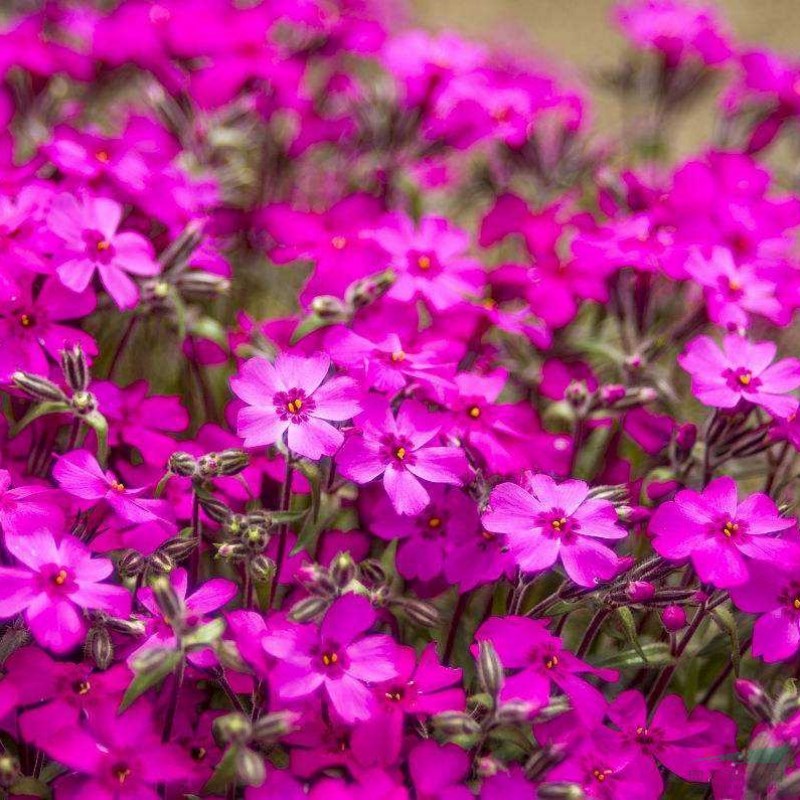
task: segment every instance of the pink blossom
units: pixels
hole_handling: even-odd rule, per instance
[[[654,549],[666,558],[680,561],[689,557],[701,580],[722,588],[738,585],[748,580],[748,564],[753,560],[764,562],[781,562],[794,556],[800,556],[800,543],[793,539],[777,537],[770,535],[796,527],[795,520],[781,516],[774,502],[766,494],[754,493],[739,503],[736,483],[732,478],[725,476],[714,479],[701,493],[687,489],[677,493],[674,499],[658,507],[650,522],[650,532],[655,534]]]
[[[79,199],[73,195],[64,193],[54,198],[47,220],[50,230],[63,241],[63,248],[57,255],[57,273],[64,285],[75,292],[81,292],[86,289],[96,271],[106,289],[120,309],[134,308],[139,298],[139,289],[130,276],[155,276],[161,269],[154,259],[151,244],[140,235],[130,232],[119,233],[118,229],[122,216],[122,207],[116,202],[103,198],[84,197]]]
[[[82,641],[86,631],[86,624],[78,609],[94,609],[125,618],[129,615],[131,602],[129,593],[120,586],[100,582],[113,573],[113,563],[107,559],[93,558],[90,552],[79,540],[66,534],[58,543],[50,530],[40,529],[23,535],[5,536],[6,549],[24,566],[18,567],[0,567],[0,616],[7,619],[23,613],[33,635],[41,645],[58,653],[67,652]]]
[[[483,516],[484,527],[492,532],[505,534],[512,553],[520,568],[527,572],[537,572],[548,568],[560,559],[568,576],[579,585],[592,586],[615,575],[619,568],[619,560],[615,553],[595,539],[617,540],[625,537],[627,532],[618,524],[616,512],[611,502],[589,498],[589,486],[581,481],[571,480],[558,484],[549,476],[528,474],[524,488],[511,483],[501,484],[492,491],[488,509]]]
[[[442,424],[415,401],[404,401],[396,417],[386,405],[371,406],[358,421],[358,429],[347,440],[338,457],[338,463],[341,474],[361,485],[383,475],[383,484],[397,513],[408,515],[418,514],[430,503],[430,496],[421,481],[460,485],[468,465],[463,452],[456,447],[428,446],[440,432]]]
[[[786,418],[798,409],[798,399],[786,395],[800,385],[800,361],[794,358],[775,361],[777,346],[772,342],[751,342],[742,337],[731,334],[724,337],[721,349],[709,336],[700,336],[690,342],[678,362],[692,377],[692,388],[698,399],[705,404],[717,408],[732,409],[743,403],[761,406],[775,416]]]
[[[237,422],[237,434],[243,438],[246,447],[284,443],[290,451],[314,460],[335,454],[344,440],[343,433],[329,423],[349,420],[360,411],[357,385],[350,378],[338,377],[326,380],[330,367],[330,359],[325,353],[306,357],[282,353],[273,364],[261,357],[251,359],[244,364],[239,374],[231,380],[231,389],[248,405],[239,411]]]

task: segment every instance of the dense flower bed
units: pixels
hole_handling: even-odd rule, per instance
[[[525,55],[410,27],[404,9],[386,0],[125,0],[118,2],[6,2],[0,44],[0,527],[0,795],[68,800],[149,800],[206,797],[298,800],[534,800],[799,797],[800,541],[796,523],[799,365],[792,323],[800,303],[800,196],[789,156],[800,117],[800,65],[734,40],[714,11],[673,0],[634,0],[615,11],[630,54],[597,90],[617,93],[628,124],[618,142],[592,134],[584,89]],[[712,106],[716,129],[699,153],[677,163],[669,145],[690,103]]]

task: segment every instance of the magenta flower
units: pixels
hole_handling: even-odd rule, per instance
[[[316,692],[321,686],[332,707],[345,722],[351,723],[370,718],[374,710],[374,697],[368,685],[388,681],[399,673],[395,664],[394,641],[387,635],[364,635],[375,623],[376,613],[367,600],[354,594],[347,594],[336,601],[329,609],[319,628],[312,624],[286,626],[267,635],[263,640],[264,649],[280,661],[271,675],[279,696],[285,700],[304,698]]]
[[[508,675],[505,680],[500,696],[503,701],[521,700],[530,704],[532,712],[547,705],[553,685],[570,697],[573,707],[583,722],[601,720],[606,708],[606,702],[599,690],[579,676],[586,674],[594,675],[606,681],[615,681],[619,675],[613,670],[595,668],[579,659],[564,647],[560,638],[552,635],[546,629],[547,621],[513,616],[491,617],[479,627],[475,635],[476,642],[486,640],[493,644]]]
[[[701,580],[722,588],[738,585],[748,580],[748,561],[781,562],[800,554],[799,543],[769,535],[792,528],[796,525],[794,519],[781,516],[774,502],[765,494],[755,493],[739,504],[736,483],[732,478],[724,476],[714,480],[700,493],[689,489],[679,492],[674,500],[666,502],[657,509],[650,522],[650,532],[655,535],[653,548],[667,559],[678,561],[690,558]]]
[[[798,400],[786,394],[800,386],[800,361],[794,357],[774,362],[777,347],[773,342],[755,343],[737,335],[730,334],[724,337],[722,349],[709,336],[700,336],[690,342],[678,362],[692,377],[692,390],[699,400],[707,406],[725,409],[735,408],[741,403],[761,406],[775,416],[786,418],[798,409]]]
[[[441,424],[416,401],[404,401],[395,417],[386,404],[374,405],[358,419],[360,429],[347,439],[337,459],[341,474],[359,484],[367,483],[382,475],[384,487],[397,513],[407,515],[418,514],[430,503],[430,495],[420,481],[461,485],[468,466],[463,451],[455,447],[427,446],[440,432]]]
[[[626,537],[626,531],[618,524],[616,512],[611,502],[589,498],[589,486],[582,481],[570,480],[558,484],[549,476],[528,474],[525,489],[513,483],[502,483],[492,491],[488,509],[481,520],[488,531],[505,534],[512,554],[520,568],[526,572],[536,572],[547,569],[560,559],[568,576],[579,585],[592,586],[615,575],[619,569],[619,560],[615,553],[595,539],[617,540]]]
[[[792,658],[800,648],[800,581],[797,577],[800,566],[800,559],[795,558],[786,562],[754,562],[750,565],[748,582],[730,588],[731,599],[738,608],[748,613],[760,615],[756,621],[753,630],[752,653],[770,664]]]
[[[122,216],[122,207],[110,199],[85,197],[80,200],[73,195],[64,193],[54,199],[47,220],[49,229],[63,241],[64,250],[57,253],[57,273],[63,284],[77,293],[86,289],[95,273],[99,274],[101,282],[120,309],[134,308],[139,298],[139,289],[129,275],[152,276],[159,274],[160,268],[154,258],[151,244],[140,235],[132,232],[117,232]]]
[[[57,781],[56,792],[62,800],[83,800],[88,797],[106,800],[154,800],[158,795],[157,788],[159,784],[172,785],[191,778],[195,769],[191,759],[178,744],[164,744],[161,740],[161,726],[157,727],[152,706],[143,699],[120,716],[112,705],[92,717],[87,728],[72,727],[64,730],[47,742],[47,753],[72,771]]]
[[[619,695],[610,706],[608,716],[621,730],[626,746],[637,751],[640,771],[659,777],[656,761],[686,781],[707,782],[718,765],[716,760],[736,750],[736,724],[721,712],[710,711],[699,704],[689,715],[682,699],[676,695],[667,696],[649,717],[644,697],[637,690],[630,690]]]
[[[237,594],[237,586],[233,582],[220,578],[215,578],[205,582],[191,594],[187,596],[187,572],[183,569],[175,569],[170,574],[170,581],[183,608],[183,623],[186,629],[196,628],[208,622],[207,616],[227,604]],[[146,620],[146,631],[148,639],[129,657],[129,661],[142,652],[154,648],[170,648],[175,646],[176,640],[173,629],[159,608],[152,590],[148,587],[144,587],[136,594],[143,607],[152,614],[152,618]],[[217,663],[216,658],[210,648],[190,652],[187,657],[194,665],[206,667],[213,666]]]
[[[13,488],[10,473],[4,469],[0,469],[0,526],[6,535],[23,535],[32,530],[43,527],[60,527],[64,513],[59,505],[57,491],[46,485],[24,485]]]
[[[57,543],[49,529],[40,529],[21,536],[6,536],[5,543],[9,552],[22,563],[22,567],[0,567],[0,617],[7,619],[23,613],[34,637],[41,645],[58,653],[69,651],[83,640],[87,626],[79,609],[97,609],[126,619],[130,612],[131,600],[129,593],[122,586],[100,583],[114,572],[111,560],[100,558],[94,559],[88,549],[77,539],[67,535]]]
[[[237,376],[231,379],[231,389],[248,405],[239,411],[237,422],[237,432],[247,448],[284,442],[292,452],[314,460],[335,454],[344,440],[343,434],[330,423],[348,421],[360,411],[357,385],[350,378],[338,377],[325,381],[330,367],[330,359],[325,353],[304,357],[284,353],[277,358],[274,365],[265,359],[258,357],[245,362]]]
[[[419,800],[472,800],[474,795],[465,784],[471,767],[470,757],[464,749],[453,744],[441,746],[432,740],[420,742],[410,753],[408,759],[409,769],[415,790],[414,796]]]
[[[110,471],[104,471],[94,457],[85,450],[74,450],[60,457],[53,468],[53,477],[64,491],[80,500],[96,503],[102,501],[119,517],[130,522],[140,523],[163,520],[169,508],[164,501],[140,498],[144,488],[129,489]]]

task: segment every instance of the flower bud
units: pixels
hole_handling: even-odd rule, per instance
[[[127,620],[114,617],[106,617],[104,621],[109,628],[115,631],[134,637],[142,637],[145,633],[146,627],[143,621],[139,620]]]
[[[35,400],[61,402],[68,404],[68,399],[62,390],[54,383],[46,378],[28,373],[19,371],[12,374],[11,379],[14,386],[24,392]]]
[[[350,553],[338,553],[330,565],[329,572],[331,578],[338,589],[343,589],[349,585],[356,576],[357,568]]]
[[[175,286],[184,299],[191,302],[199,302],[216,298],[226,294],[230,288],[230,281],[222,276],[196,269],[183,271],[175,280]]]
[[[310,622],[316,619],[320,616],[327,610],[329,603],[325,598],[312,596],[303,599],[294,604],[289,614],[291,620],[302,623]]]
[[[540,709],[536,713],[536,722],[545,722],[551,720],[568,712],[571,708],[570,698],[565,695],[559,695],[550,698],[548,705]]]
[[[394,602],[394,605],[401,607],[410,621],[421,627],[428,629],[438,628],[441,624],[441,616],[437,608],[431,604],[422,600],[415,598],[400,598]]]
[[[394,283],[396,279],[395,275],[390,270],[379,274],[358,280],[349,286],[345,294],[345,302],[357,309],[363,307],[376,301],[388,291]]]
[[[153,647],[142,651],[134,656],[131,666],[136,673],[142,675],[152,675],[161,672],[167,662],[172,659],[174,651],[168,648],[157,647]]]
[[[88,387],[90,380],[90,375],[86,357],[80,345],[77,344],[72,347],[61,351],[61,365],[65,380],[67,384],[73,392],[84,392]]]
[[[482,690],[494,698],[498,696],[504,682],[504,671],[499,657],[492,643],[483,639],[479,644],[479,652],[477,662],[477,675],[479,684]]]
[[[233,559],[244,557],[247,553],[247,549],[240,543],[236,542],[223,542],[225,543],[216,544],[217,550],[217,554],[218,558]]]
[[[98,406],[96,398],[93,394],[87,391],[76,391],[73,395],[70,401],[70,405],[73,411],[77,414],[85,416],[96,410]]]
[[[289,711],[281,711],[267,714],[259,718],[253,725],[252,738],[257,741],[263,744],[269,744],[292,732],[295,728],[298,721],[301,715],[297,713]]]
[[[178,536],[167,540],[158,548],[158,552],[167,556],[175,562],[181,561],[190,555],[198,545],[199,540],[195,538]]]
[[[511,725],[524,723],[531,719],[534,708],[533,704],[520,700],[513,700],[501,705],[495,713],[495,719],[498,724],[504,724]]]
[[[564,782],[554,782],[540,785],[537,789],[537,800],[585,800],[586,795],[580,785],[574,783]]]
[[[203,222],[199,220],[191,220],[184,228],[178,236],[159,257],[159,262],[162,266],[161,272],[165,273],[174,270],[183,269],[191,256],[202,242],[202,236]]]
[[[148,557],[148,569],[153,572],[161,574],[165,574],[171,572],[175,567],[175,562],[170,555],[158,549]]]
[[[204,477],[232,476],[242,472],[250,463],[250,456],[243,450],[231,448],[217,453],[210,453],[200,457],[198,461],[198,472]]]
[[[581,380],[572,380],[566,388],[564,394],[565,400],[574,408],[579,408],[585,404],[589,397],[589,391],[586,382]]]
[[[325,295],[313,298],[311,305],[311,312],[320,319],[328,322],[341,321],[343,322],[350,318],[346,307],[337,297]]]
[[[269,536],[268,529],[263,524],[247,524],[240,533],[240,541],[243,547],[253,553],[260,553],[264,550],[268,543]]]
[[[212,726],[212,731],[214,738],[218,745],[223,746],[231,744],[245,744],[250,741],[252,734],[252,726],[249,717],[239,712],[233,712],[214,719]]]
[[[198,467],[196,459],[191,454],[181,451],[176,451],[169,458],[167,467],[170,472],[181,477],[191,477],[196,474]]]
[[[246,786],[259,786],[266,780],[266,770],[263,758],[258,754],[252,750],[246,747],[239,748],[235,755],[235,771],[238,782]]]
[[[527,778],[532,781],[536,781],[553,767],[565,759],[566,755],[566,745],[555,744],[543,747],[532,755],[526,762],[524,766],[524,771]]]
[[[249,565],[249,570],[252,577],[256,582],[266,583],[272,579],[275,574],[276,566],[274,561],[260,553],[250,560]]]
[[[744,679],[737,679],[734,683],[734,692],[738,700],[757,718],[767,722],[772,720],[774,711],[773,702],[760,685],[756,682]]]
[[[7,788],[11,787],[18,780],[21,775],[21,768],[19,760],[15,756],[5,753],[0,758],[0,787]]]
[[[94,663],[98,669],[103,670],[107,669],[112,663],[114,655],[114,649],[111,637],[109,631],[104,627],[94,627],[89,630],[86,638],[85,647],[85,653]]]
[[[691,452],[697,440],[697,426],[691,423],[686,423],[679,426],[675,433],[675,442],[676,450],[680,460],[684,460]]]
[[[183,605],[169,579],[164,576],[159,576],[150,582],[150,587],[153,593],[156,603],[164,618],[169,624],[173,625],[181,619],[183,615]]]
[[[646,602],[652,599],[655,594],[655,587],[652,583],[645,581],[632,581],[625,587],[625,592],[629,600],[634,603],[639,603]]]
[[[684,628],[687,623],[687,618],[686,613],[682,607],[674,605],[670,605],[663,609],[661,616],[663,627],[669,632],[676,632]]]
[[[496,775],[502,768],[502,764],[498,760],[491,756],[484,756],[477,759],[475,765],[477,775],[482,778],[487,778]]]
[[[479,723],[472,717],[464,712],[454,711],[446,711],[435,715],[431,719],[431,723],[433,728],[445,736],[451,738],[468,735],[476,735],[481,731]]]
[[[200,494],[199,499],[200,506],[208,517],[213,521],[227,526],[233,516],[239,517],[242,515],[234,515],[230,508],[226,504],[214,497],[205,497]]]
[[[117,569],[121,577],[125,578],[134,577],[142,573],[146,565],[146,560],[142,554],[132,549],[124,552],[117,563]]]
[[[371,586],[384,585],[387,581],[387,576],[385,570],[378,560],[374,559],[367,559],[359,563],[358,569],[361,579]]]

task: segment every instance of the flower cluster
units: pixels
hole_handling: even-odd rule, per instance
[[[584,89],[527,57],[453,35],[415,29],[389,0],[119,0],[6,4],[0,36],[0,595],[0,796],[111,800],[199,798],[317,800],[657,800],[661,797],[772,800],[800,797],[800,705],[795,684],[800,658],[800,534],[797,529],[800,367],[792,325],[800,304],[800,193],[764,162],[798,136],[800,65],[736,41],[715,10],[683,0],[626,0],[613,11],[630,53],[605,83],[632,117],[623,138],[596,143]],[[685,107],[718,88],[718,139],[684,159],[669,150]]]

